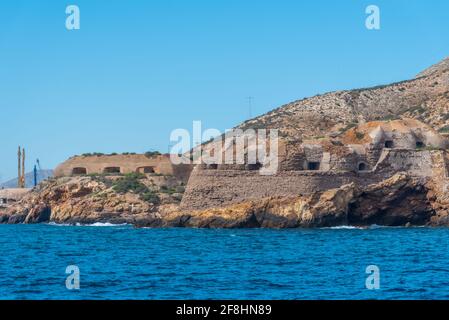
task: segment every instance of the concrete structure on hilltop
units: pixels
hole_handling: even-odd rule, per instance
[[[142,154],[129,154],[127,155],[100,155],[78,156],[73,157],[58,166],[54,172],[55,177],[70,176],[93,174],[124,174],[136,172],[151,175],[159,175],[174,176],[186,182],[187,181],[193,166],[184,164],[178,165],[171,164],[170,155],[165,155],[149,156]]]

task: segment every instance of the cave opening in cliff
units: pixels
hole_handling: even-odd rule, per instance
[[[389,140],[388,140],[386,141],[385,142],[385,148],[393,148],[394,144],[393,141]]]
[[[358,171],[365,171],[367,170],[367,166],[366,164],[362,162],[363,163],[359,163],[358,167]]]
[[[121,171],[120,167],[108,167],[104,168],[103,172],[109,174],[120,174],[121,172]]]
[[[83,167],[75,167],[77,168],[73,168],[72,173],[72,175],[86,175],[87,173],[87,169]]]
[[[316,171],[320,169],[320,163],[318,162],[308,162],[307,168],[312,171]]]

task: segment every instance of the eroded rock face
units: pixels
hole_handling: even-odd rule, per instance
[[[182,211],[177,203],[155,205],[141,200],[139,196],[131,193],[119,194],[104,184],[89,177],[63,178],[46,182],[15,205],[0,213],[0,223],[40,223],[52,221],[58,223],[92,223],[96,222],[129,223],[139,227],[187,227],[210,228],[286,228],[309,227],[327,227],[345,225],[368,226],[373,224],[393,226],[418,225],[445,226],[449,225],[449,199],[446,182],[412,177],[405,173],[399,173],[379,183],[362,188],[353,183],[322,192],[317,192],[307,196],[287,197],[272,197],[248,201],[225,207],[194,211]]]
[[[139,196],[131,193],[119,194],[103,183],[88,177],[75,177],[73,178],[62,178],[44,182],[38,189],[31,192],[20,201],[0,214],[0,222],[5,223],[34,223],[51,222],[62,223],[91,223],[98,222],[133,223],[135,219],[151,217],[157,214],[156,205],[140,200]]]
[[[371,185],[366,188],[360,189],[354,184],[345,185],[339,188],[300,197],[277,197],[251,201],[221,208],[186,213],[174,212],[164,217],[159,226],[170,226],[220,228],[259,227],[274,228],[319,227],[327,227],[343,225],[369,226],[373,224],[392,226],[419,225],[448,225],[447,213],[436,209],[434,203],[435,197],[427,180],[413,178],[404,173],[400,173],[380,183]],[[440,206],[447,208],[445,204]]]

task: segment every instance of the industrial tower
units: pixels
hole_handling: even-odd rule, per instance
[[[25,182],[25,160],[26,156],[24,147],[22,150],[20,146],[18,148],[18,188],[24,188],[26,187]]]

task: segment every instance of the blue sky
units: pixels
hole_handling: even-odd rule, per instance
[[[89,152],[144,152],[148,150],[168,151],[170,132],[176,128],[191,129],[193,120],[201,120],[205,128],[228,129],[248,118],[248,96],[253,96],[253,115],[261,114],[290,101],[328,91],[383,84],[410,78],[423,69],[449,55],[449,2],[416,0],[373,1],[343,0],[315,1],[170,0],[138,1],[74,0],[20,1],[0,2],[0,182],[16,175],[16,150],[18,145],[24,145],[28,152],[28,169],[38,157],[45,168],[53,168],[71,155]],[[65,7],[70,4],[78,5],[81,12],[81,30],[69,31],[65,28]],[[365,8],[371,4],[379,5],[381,12],[381,30],[375,31],[365,29]]]

